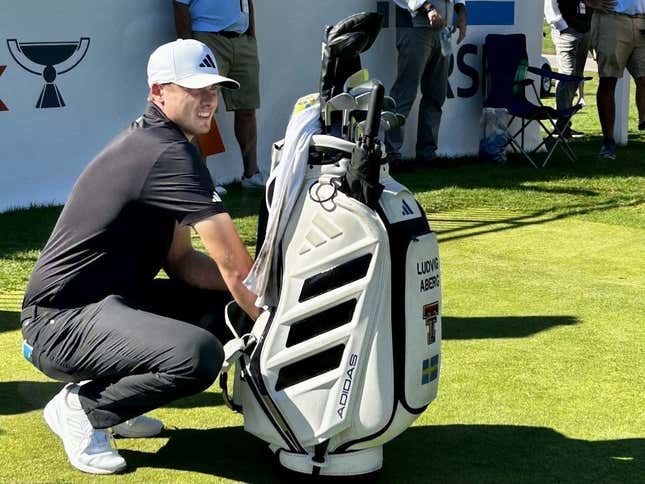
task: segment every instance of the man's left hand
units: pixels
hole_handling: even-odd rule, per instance
[[[458,3],[457,8],[458,8],[457,13],[458,14],[456,23],[453,27],[452,32],[454,33],[456,29],[459,29],[459,35],[457,40],[457,44],[460,44],[466,36],[467,28],[467,19],[466,10],[464,6]]]

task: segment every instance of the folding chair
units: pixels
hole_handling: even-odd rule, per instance
[[[564,134],[571,123],[571,117],[581,109],[582,104],[577,104],[568,109],[558,110],[542,104],[533,79],[526,78],[526,73],[530,72],[542,77],[548,77],[562,81],[580,82],[591,78],[561,74],[529,66],[526,45],[525,34],[490,34],[485,37],[484,54],[484,89],[485,97],[484,108],[501,108],[506,110],[510,116],[506,129],[508,138],[506,146],[510,145],[514,151],[523,155],[535,168],[539,167],[532,157],[544,146],[547,150],[547,154],[540,166],[545,167],[558,146],[572,163],[577,159]],[[540,144],[531,150],[525,149],[525,130],[533,122],[537,122],[546,133]],[[525,90],[528,85],[532,87],[539,104],[535,104],[526,98]],[[520,128],[513,131],[511,125],[515,119],[520,120]]]

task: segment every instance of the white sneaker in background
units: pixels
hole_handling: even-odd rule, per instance
[[[215,188],[215,192],[222,196],[227,194],[227,190],[224,186],[220,185],[216,185]]]
[[[106,429],[94,429],[81,406],[78,394],[80,386],[73,384],[68,384],[44,407],[44,419],[53,432],[63,441],[65,451],[71,464],[81,471],[93,474],[112,474],[125,469],[126,463],[113,446],[113,439]]]
[[[260,172],[259,172],[248,178],[243,176],[241,181],[242,187],[247,188],[259,189],[265,187],[265,183]]]
[[[113,426],[112,429],[113,434],[127,438],[143,438],[156,436],[162,431],[164,426],[162,421],[142,415]]]

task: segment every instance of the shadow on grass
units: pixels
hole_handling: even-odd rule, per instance
[[[12,255],[17,251],[39,250],[43,247],[55,223],[63,206],[37,206],[26,209],[16,209],[0,213],[0,232],[4,234],[0,241],[0,258]]]
[[[598,160],[597,156],[602,140],[600,136],[590,136],[584,140],[572,142],[572,146],[578,157],[577,163],[571,163],[560,157],[551,160],[545,168],[536,169],[529,165],[527,161],[518,155],[510,155],[507,164],[497,164],[480,160],[475,157],[451,158],[438,158],[435,164],[428,166],[411,160],[392,170],[394,177],[415,192],[441,189],[445,187],[476,188],[512,188],[525,191],[537,191],[532,187],[521,186],[527,182],[545,182],[569,178],[624,177],[642,176],[642,153],[645,148],[645,142],[640,139],[630,140],[628,147],[618,147],[617,161]],[[574,188],[555,193],[586,194]],[[537,160],[541,163],[543,156],[538,154]],[[589,195],[596,194],[590,190]]]
[[[47,402],[65,385],[61,382],[51,381],[42,382],[30,381],[5,381],[0,383],[0,415],[15,415],[43,409]],[[223,401],[220,393],[204,392],[199,394],[174,401],[163,407],[182,409],[221,406]]]
[[[364,481],[389,483],[458,482],[493,482],[498,483],[535,482],[640,482],[645,472],[645,439],[630,439],[607,441],[590,441],[571,439],[549,428],[499,425],[446,425],[442,426],[412,427],[384,447],[384,469]],[[184,429],[166,431],[167,443],[156,453],[127,450],[120,451],[133,472],[138,468],[157,468],[183,470],[246,482],[294,482],[296,477],[279,469],[266,444],[237,427],[204,430]]]
[[[232,218],[235,218],[258,215],[261,203],[264,198],[264,190],[256,189],[243,189],[239,183],[235,183],[226,186],[228,193],[222,197],[223,202],[226,209],[230,214]]]
[[[580,204],[563,207],[556,207],[508,217],[499,217],[499,212],[491,209],[487,212],[481,210],[473,211],[473,216],[468,218],[443,218],[433,217],[432,213],[428,217],[431,227],[435,222],[444,225],[451,225],[451,228],[443,227],[437,230],[439,241],[444,242],[471,237],[478,235],[495,233],[533,225],[537,225],[564,219],[574,216],[627,207],[636,207],[645,204],[645,198],[640,197],[629,202],[622,201],[599,203],[584,205]]]
[[[8,311],[0,310],[0,333],[10,331],[18,330],[20,327],[20,313],[16,311]]]
[[[607,441],[589,441],[572,439],[549,428],[499,425],[446,425],[441,426],[413,427],[385,447],[384,468],[381,474],[381,482],[518,482],[641,482],[645,471],[645,438]]]
[[[454,340],[506,338],[518,338],[527,337],[558,326],[570,326],[579,323],[578,318],[571,316],[502,316],[498,317],[442,317],[442,338]]]
[[[501,316],[497,317],[443,317],[443,339],[462,340],[468,339],[517,338],[527,337],[540,332],[559,326],[570,326],[578,323],[577,317],[569,316]],[[45,404],[62,388],[63,383],[51,381],[47,382],[25,381],[6,381],[0,383],[0,415],[14,415],[44,408]],[[210,407],[223,405],[223,400],[220,393],[206,392],[178,400],[167,405],[168,408],[187,408]],[[11,319],[17,320],[19,313],[0,312],[0,316],[4,322],[6,313],[10,315]],[[0,327],[4,330],[4,324]],[[13,327],[8,329],[17,329]]]

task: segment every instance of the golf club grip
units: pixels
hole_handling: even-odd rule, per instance
[[[380,116],[382,108],[384,95],[384,86],[378,81],[374,81],[374,87],[371,94],[370,101],[366,118],[365,137],[369,146],[373,145],[375,139],[377,138],[380,124]]]

